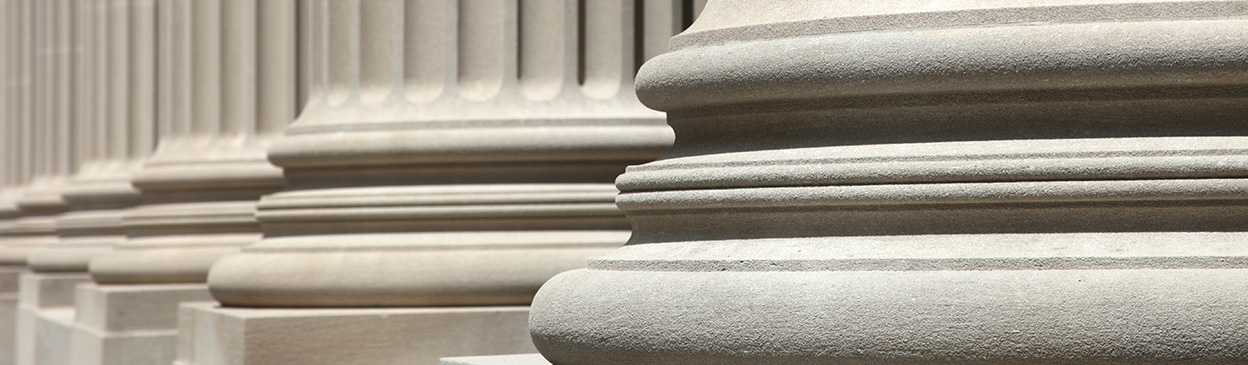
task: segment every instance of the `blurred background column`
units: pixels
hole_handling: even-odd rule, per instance
[[[221,255],[260,239],[260,231],[254,217],[256,199],[283,186],[282,171],[265,160],[265,147],[295,115],[294,2],[275,0],[175,0],[158,2],[130,0],[127,7],[114,7],[109,20],[127,23],[110,23],[110,37],[121,37],[128,32],[160,35],[128,48],[144,51],[127,56],[115,55],[109,68],[122,72],[154,73],[154,77],[141,79],[159,92],[134,96],[110,94],[118,104],[109,114],[161,124],[156,152],[133,174],[133,184],[142,194],[142,204],[127,211],[122,218],[127,239],[112,252],[92,259],[88,268],[97,285],[78,287],[79,312],[73,345],[76,364],[169,364],[174,360],[178,303],[210,300],[204,282],[209,265]]]
[[[269,159],[284,169],[288,187],[261,200],[258,213],[265,239],[215,263],[208,278],[211,292],[221,305],[185,306],[181,364],[297,364],[310,363],[435,364],[440,356],[532,352],[527,328],[528,304],[542,282],[559,272],[584,266],[586,257],[611,251],[627,240],[629,224],[615,207],[613,180],[626,166],[657,158],[673,140],[660,114],[642,106],[631,91],[634,69],[654,48],[646,39],[665,39],[680,29],[679,16],[643,26],[644,4],[628,1],[486,1],[318,0],[301,2],[301,39],[310,99],[299,118],[269,150]],[[680,2],[667,2],[654,12],[680,12]]]
[[[24,38],[29,32],[24,11],[27,4],[21,0],[0,0],[0,57],[0,97],[0,153],[0,170],[3,175],[3,185],[0,189],[0,248],[8,247],[12,241],[20,236],[13,226],[21,215],[17,201],[30,176],[26,163],[28,156],[24,151],[28,146],[23,133],[28,126],[23,114],[28,100],[24,98],[30,83],[29,74],[23,70],[30,64],[26,59],[31,54],[24,49]],[[24,263],[9,259],[0,261],[0,365],[12,365],[15,361],[15,344],[17,311],[19,300],[18,288],[21,274],[25,269]]]
[[[80,53],[75,34],[78,4],[68,0],[29,1],[25,22],[31,22],[33,84],[29,94],[23,96],[32,99],[32,129],[23,134],[31,148],[27,158],[33,159],[34,178],[18,199],[18,206],[22,216],[11,227],[20,233],[0,248],[0,259],[10,263],[30,263],[30,252],[58,242],[55,222],[59,213],[66,211],[68,206],[62,194],[70,177],[81,161],[80,148],[73,140],[80,131],[76,129],[74,89],[77,85],[73,67]],[[73,285],[86,280],[85,276],[23,273],[20,280],[20,299],[16,327],[16,363],[20,365],[49,364],[63,364],[69,359],[63,349],[43,346],[39,339],[67,339],[69,325],[72,321]]]
[[[662,160],[631,168],[617,180],[619,205],[634,225],[629,245],[580,269],[552,278],[535,297],[530,325],[536,347],[557,365],[662,364],[1228,364],[1248,361],[1248,190],[1248,8],[1240,1],[1020,1],[888,2],[714,0],[691,29],[672,39],[673,52],[652,59],[640,71],[636,90],[646,105],[665,111],[678,139]]]
[[[118,87],[111,92],[118,93],[130,103],[142,103],[144,94],[153,94],[150,71],[145,82],[142,78],[144,72],[109,72],[107,53],[110,49],[120,52],[151,50],[152,29],[136,29],[124,43],[108,39],[106,25],[96,23],[104,19],[112,4],[92,0],[58,0],[50,2],[56,22],[54,37],[65,45],[58,46],[55,64],[58,77],[56,99],[58,112],[69,118],[73,137],[69,146],[77,161],[83,163],[60,193],[71,210],[56,217],[58,240],[30,251],[27,262],[33,272],[22,276],[22,299],[33,304],[23,308],[23,320],[30,320],[30,332],[19,334],[27,347],[19,349],[21,354],[28,354],[33,364],[69,364],[72,349],[70,340],[75,318],[74,301],[75,285],[91,281],[86,269],[89,259],[107,251],[124,238],[121,225],[122,209],[138,202],[138,193],[131,186],[125,171],[135,165],[124,162],[127,157],[141,157],[151,150],[151,132],[156,126],[142,118],[108,118],[105,96],[109,94],[109,76]],[[135,65],[136,71],[149,68],[142,65]]]

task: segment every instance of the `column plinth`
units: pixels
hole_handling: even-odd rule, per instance
[[[1248,17],[1242,5],[1219,2],[1136,3],[1071,1],[1040,5],[969,1],[945,5],[811,2],[783,9],[762,1],[712,1],[692,28],[672,40],[673,52],[648,61],[638,76],[637,92],[643,103],[665,112],[678,138],[671,152],[660,161],[632,167],[617,180],[619,205],[634,225],[630,245],[549,281],[535,297],[530,325],[538,350],[556,364],[1089,363],[1233,363],[1248,360],[1244,285],[1248,285],[1248,254],[1241,243],[1248,233],[1240,216],[1248,211],[1244,116]]]

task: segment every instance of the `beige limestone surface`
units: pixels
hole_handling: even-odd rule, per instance
[[[480,356],[464,357],[449,357],[440,359],[439,365],[551,365],[539,354],[523,354],[519,355]]]
[[[670,2],[612,2],[394,1],[308,1],[302,9],[309,101],[299,116],[268,149],[268,160],[281,167],[288,182],[285,190],[261,198],[257,213],[265,238],[215,262],[207,278],[211,292],[223,307],[193,309],[195,318],[218,318],[217,325],[184,332],[190,345],[228,341],[239,346],[197,346],[185,364],[342,363],[435,363],[442,356],[527,352],[526,306],[542,282],[559,272],[585,266],[585,258],[610,251],[628,239],[628,223],[614,206],[613,180],[627,165],[657,158],[673,138],[658,113],[643,107],[630,90],[636,64],[664,48],[644,41],[669,37],[680,25],[680,3]],[[367,322],[369,331],[393,335],[393,339],[369,347],[373,334],[361,334],[361,340],[325,345],[329,335],[293,331],[344,321],[341,331],[364,330],[360,323],[389,311],[399,312],[388,321]],[[507,313],[507,320],[486,320],[482,313]],[[460,312],[475,314],[455,322],[442,322]],[[306,351],[316,345],[335,346],[333,351]]]
[[[139,192],[131,185],[130,176],[140,165],[140,160],[150,152],[154,143],[153,132],[157,126],[141,106],[150,105],[150,95],[154,89],[154,72],[141,72],[146,66],[142,61],[156,38],[150,27],[144,27],[143,19],[151,20],[150,7],[104,6],[106,2],[91,1],[63,1],[59,17],[72,24],[70,64],[72,110],[73,150],[80,164],[60,194],[70,210],[56,218],[58,240],[30,253],[29,264],[34,272],[87,272],[90,259],[110,251],[125,239],[122,221],[123,210],[140,202]],[[125,29],[129,23],[135,24],[131,32],[110,32],[110,28]]]
[[[630,90],[635,60],[635,33],[672,34],[670,20],[634,33],[633,8],[614,3],[584,3],[585,27],[577,27],[577,1],[518,4],[506,2],[361,2],[309,1],[309,101],[300,116],[269,149],[269,160],[282,167],[290,184],[285,191],[262,198],[257,215],[266,234],[263,240],[215,263],[208,281],[215,297],[227,306],[340,307],[453,305],[524,305],[544,280],[561,271],[583,266],[585,257],[606,252],[626,240],[628,224],[613,204],[615,191],[610,182],[626,165],[656,158],[672,139],[657,113],[642,107]]]
[[[118,62],[137,66],[149,76],[145,80],[160,93],[143,94],[144,108],[132,111],[143,117],[146,125],[162,124],[156,149],[133,176],[133,185],[143,194],[143,204],[127,211],[122,220],[128,237],[113,253],[91,261],[91,271],[96,280],[105,284],[169,283],[204,283],[208,267],[217,257],[259,239],[259,227],[254,218],[255,202],[262,194],[278,190],[283,184],[281,171],[264,160],[264,146],[294,116],[294,1],[237,2],[179,1],[163,2],[137,1],[118,8],[144,17],[128,20],[144,29],[124,28],[125,23],[109,23],[133,34],[165,34],[158,42],[144,43],[137,54],[119,56]]]
[[[77,284],[91,282],[86,273],[64,273],[44,274],[28,272],[22,274],[20,280],[20,301],[17,312],[15,357],[17,364],[29,364],[52,365],[69,364],[69,337],[73,327],[74,315],[74,291]]]
[[[710,3],[691,30],[672,39],[673,52],[652,59],[638,72],[637,93],[648,106],[666,112],[678,140],[660,161],[629,168],[617,181],[619,206],[634,225],[630,245],[547,282],[534,299],[530,324],[536,347],[558,365],[655,364],[1236,364],[1248,362],[1248,290],[1248,254],[1241,243],[1248,237],[1244,114],[1248,99],[1248,3],[1240,1],[972,1],[926,2],[805,1],[784,3],[728,0]]]
[[[142,196],[141,204],[126,210],[120,218],[126,238],[110,253],[91,259],[88,268],[97,284],[78,291],[78,319],[72,339],[76,364],[169,364],[175,359],[177,332],[176,310],[179,303],[211,300],[204,284],[209,266],[220,256],[261,238],[254,215],[257,198],[284,185],[280,169],[266,162],[264,152],[269,140],[291,119],[296,111],[294,71],[294,1],[133,1],[111,2],[107,23],[110,36],[117,37],[131,52],[110,53],[110,65],[131,73],[130,84],[118,84],[108,95],[121,105],[110,104],[109,110],[129,124],[132,133],[148,132],[140,137],[151,139],[151,129],[160,124],[155,151],[128,151],[125,156],[143,158],[128,179]]]
[[[77,365],[148,364],[170,364],[176,357],[178,330],[178,307],[181,303],[198,302],[212,302],[204,284],[160,284],[108,285],[84,284],[77,287],[74,297],[76,313],[76,318],[70,340],[72,351],[71,363]]]
[[[34,253],[59,243],[58,219],[61,213],[73,208],[64,196],[70,185],[70,178],[84,162],[86,146],[77,144],[84,133],[81,106],[88,104],[79,91],[84,85],[79,83],[85,76],[84,43],[77,23],[88,15],[81,2],[59,1],[22,1],[13,3],[26,18],[20,26],[23,36],[28,36],[29,46],[24,42],[18,54],[26,53],[31,70],[27,99],[21,102],[23,111],[16,121],[23,125],[12,132],[21,139],[19,150],[13,151],[22,164],[27,164],[22,174],[30,179],[15,202],[21,216],[8,225],[5,240],[0,246],[0,259],[9,264],[30,266],[33,272],[58,265],[34,267],[33,262],[45,263],[45,260],[32,260]],[[87,280],[85,273],[69,274],[31,272],[22,274],[15,328],[15,346],[6,356],[13,356],[16,365],[68,364],[68,338],[73,319],[72,302],[73,285]]]
[[[436,365],[441,357],[453,356],[521,353],[534,351],[526,329],[529,308],[521,306],[445,307],[348,309],[275,309],[227,308],[211,303],[199,303],[182,305],[179,331],[185,335],[180,340],[177,364],[220,365],[260,364],[273,365],[336,364],[382,365],[387,364]]]
[[[20,275],[25,271],[22,267],[0,267],[0,365],[11,365],[15,363],[16,342],[18,309],[20,305],[20,295],[19,291]]]

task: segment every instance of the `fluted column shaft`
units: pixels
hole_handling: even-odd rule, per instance
[[[19,2],[21,43],[19,54],[29,55],[21,58],[20,72],[24,79],[19,102],[22,144],[20,150],[23,169],[30,180],[16,200],[22,217],[12,222],[7,231],[10,238],[4,246],[0,246],[0,263],[25,266],[30,250],[56,241],[55,216],[68,208],[60,193],[78,161],[71,139],[73,134],[68,107],[72,100],[69,90],[72,22],[68,15],[70,11],[69,1],[35,1],[31,2]]]
[[[116,99],[129,102],[109,112],[141,119],[144,126],[154,124],[158,116],[163,127],[157,149],[134,177],[134,185],[142,192],[144,203],[127,213],[123,220],[128,240],[113,253],[92,261],[90,270],[97,281],[104,284],[187,283],[203,282],[209,265],[218,256],[259,239],[259,228],[254,219],[255,201],[262,194],[282,187],[281,171],[264,160],[264,149],[268,142],[294,116],[294,1],[260,1],[238,0],[195,1],[178,0],[162,3],[162,34],[166,34],[159,55],[147,54],[141,62],[127,62],[138,70],[163,73],[160,103],[154,93]],[[132,156],[139,151],[122,148],[113,152],[119,156]],[[141,81],[154,85],[154,78],[145,78]]]
[[[20,50],[20,3],[16,0],[6,0],[0,3],[0,10],[3,22],[0,26],[0,48],[6,56],[0,58],[0,96],[0,121],[3,143],[3,167],[0,173],[3,177],[0,193],[0,234],[6,231],[11,219],[19,215],[16,200],[21,185],[25,183],[26,177],[21,167],[23,155],[20,151],[22,147],[20,116],[21,75],[19,71],[22,57]]]
[[[672,151],[659,161],[632,167],[617,180],[619,204],[634,225],[630,245],[550,280],[535,297],[530,324],[534,343],[555,364],[1128,364],[1151,363],[1223,364],[1248,362],[1248,246],[1248,226],[1241,217],[1248,212],[1248,130],[1242,120],[1248,106],[1248,8],[1244,2],[1000,1],[912,2],[804,1],[781,7],[767,1],[713,0],[691,30],[672,39],[673,51],[648,62],[638,75],[638,96],[649,106],[665,112],[678,137]]]
[[[680,11],[673,3],[647,10],[668,20],[635,29],[642,5],[628,2],[524,1],[307,1],[309,101],[299,118],[269,150],[269,159],[286,171],[288,189],[262,199],[258,214],[266,239],[216,263],[208,280],[214,297],[226,305],[302,307],[353,306],[501,305],[527,304],[540,283],[560,271],[583,266],[585,257],[617,247],[626,239],[628,224],[611,203],[616,190],[609,184],[625,165],[654,159],[670,144],[671,135],[658,114],[643,107],[630,90],[636,62],[648,55],[634,53],[645,39],[664,38],[677,30],[670,13]]]
[[[80,166],[90,146],[78,143],[83,135],[91,132],[84,128],[80,106],[85,105],[82,91],[89,87],[81,80],[86,76],[79,66],[89,63],[84,57],[83,19],[89,15],[86,11],[92,7],[84,1],[68,0],[49,0],[31,2],[33,17],[28,19],[33,25],[30,35],[33,39],[32,129],[31,134],[32,153],[24,157],[34,160],[32,181],[23,192],[17,203],[23,216],[12,225],[20,233],[0,249],[3,259],[30,265],[34,271],[43,271],[44,267],[35,268],[34,252],[59,244],[57,224],[59,214],[70,207],[64,196],[70,178]],[[73,285],[88,280],[85,274],[49,274],[32,272],[20,274],[20,298],[15,317],[15,347],[12,351],[17,365],[52,364],[66,364],[72,317],[61,315],[73,305]]]
[[[13,224],[20,215],[17,200],[29,176],[23,168],[23,160],[28,157],[22,151],[23,145],[22,97],[24,90],[23,79],[27,74],[22,72],[23,59],[28,54],[22,51],[23,18],[22,3],[17,0],[0,0],[0,70],[0,247],[8,246],[17,233],[13,229]],[[13,365],[15,360],[15,322],[20,298],[18,282],[23,269],[11,260],[0,264],[0,365]]]
[[[35,272],[87,272],[89,260],[106,252],[125,239],[121,219],[123,209],[139,203],[139,193],[130,185],[130,175],[153,145],[152,133],[156,127],[152,118],[129,111],[151,109],[151,103],[141,99],[152,99],[155,92],[153,64],[154,58],[154,4],[150,1],[89,0],[73,2],[74,41],[71,62],[72,102],[69,115],[73,121],[75,156],[82,164],[61,193],[70,210],[57,218],[58,241],[31,253],[29,265]],[[125,154],[113,153],[119,150],[132,151]],[[135,110],[128,105],[139,105]]]

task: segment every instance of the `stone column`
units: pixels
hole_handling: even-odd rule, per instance
[[[58,24],[72,25],[68,32],[58,31],[57,36],[69,39],[69,44],[59,52],[66,57],[58,57],[59,74],[71,75],[66,81],[57,83],[58,94],[71,101],[64,106],[64,114],[70,118],[74,133],[72,152],[83,165],[62,189],[60,194],[71,210],[55,218],[58,240],[31,251],[27,263],[33,272],[22,276],[23,300],[32,302],[30,315],[34,333],[21,335],[30,348],[21,350],[34,354],[34,364],[70,364],[71,340],[76,315],[74,295],[76,284],[91,282],[87,272],[89,259],[109,251],[124,239],[121,219],[124,208],[138,204],[139,193],[131,186],[129,175],[138,166],[136,161],[151,151],[155,126],[150,116],[150,100],[154,92],[152,62],[139,62],[150,57],[156,35],[152,26],[151,4],[136,4],[88,0],[54,1]],[[126,12],[118,28],[131,30],[114,33],[117,37],[110,38],[110,13]],[[131,62],[111,62],[114,55]],[[119,101],[109,104],[109,98]]]
[[[21,97],[24,93],[25,74],[21,70],[26,53],[21,50],[22,21],[21,2],[14,0],[0,0],[0,54],[0,82],[2,87],[0,105],[0,149],[4,155],[0,159],[0,170],[4,170],[4,186],[0,186],[0,248],[9,245],[15,234],[11,226],[20,214],[16,200],[21,194],[21,188],[29,178],[21,162],[27,157],[22,151],[25,143],[22,132],[25,126],[21,118]],[[19,292],[17,286],[23,267],[10,261],[0,262],[0,365],[13,365],[16,357],[14,353]]]
[[[632,76],[648,33],[674,34],[674,21],[638,30],[635,15],[643,7],[630,1],[314,1],[301,2],[311,91],[301,116],[269,150],[269,159],[283,168],[289,183],[284,191],[263,197],[258,212],[265,239],[217,262],[209,274],[209,290],[222,305],[184,306],[180,364],[296,364],[313,362],[395,364],[436,364],[438,356],[532,352],[527,329],[528,303],[542,282],[561,271],[584,266],[586,257],[611,251],[628,239],[628,223],[612,203],[616,192],[611,182],[626,165],[656,159],[673,139],[660,114],[644,108],[632,93]]]
[[[1,250],[4,259],[29,264],[29,255],[32,251],[57,242],[56,217],[68,207],[62,195],[67,182],[79,163],[78,146],[72,142],[76,133],[72,112],[75,107],[73,69],[75,50],[76,3],[66,0],[31,1],[31,30],[33,57],[32,111],[33,131],[32,142],[33,152],[28,158],[34,158],[34,179],[17,201],[22,217],[13,224],[20,234]],[[68,354],[58,346],[68,342],[68,329],[72,321],[72,286],[87,279],[82,276],[23,273],[20,278],[20,298],[16,328],[16,361],[17,365],[50,364],[67,364]]]
[[[672,151],[660,161],[634,167],[618,179],[618,203],[634,224],[631,244],[578,270],[555,277],[536,295],[530,324],[536,346],[556,364],[1037,364],[1248,363],[1248,225],[1247,151],[1248,9],[1243,2],[1041,1],[872,2],[807,0],[779,8],[771,1],[712,1],[694,27],[673,39],[673,52],[653,59],[639,72],[637,94],[649,106],[665,112],[678,137]]]
[[[242,0],[173,0],[153,4],[149,0],[130,7],[147,9],[139,19],[132,10],[129,20],[159,27],[160,39],[148,44],[147,52],[114,61],[133,66],[128,72],[160,72],[160,100],[155,93],[117,98],[132,116],[139,113],[152,124],[158,117],[162,126],[157,149],[133,177],[133,184],[142,194],[143,204],[124,213],[123,222],[127,239],[111,253],[90,260],[90,272],[98,285],[79,287],[78,329],[74,337],[75,355],[85,364],[168,364],[174,360],[178,303],[210,300],[204,282],[209,265],[219,256],[260,239],[260,231],[254,217],[256,199],[283,186],[281,170],[267,162],[264,152],[268,143],[294,116],[294,1]],[[134,27],[109,29],[143,34]]]
[[[69,158],[68,129],[67,120],[57,119],[53,96],[56,45],[53,37],[54,23],[51,18],[54,2],[19,0],[20,54],[20,96],[21,150],[19,156],[29,182],[18,195],[16,204],[21,216],[10,225],[8,231],[10,237],[0,251],[0,265],[13,265],[24,266],[30,250],[56,240],[54,224],[56,214],[65,211],[66,205],[61,197],[60,189],[68,178]]]
[[[24,147],[23,134],[24,125],[21,117],[24,73],[20,71],[26,54],[21,48],[22,22],[22,3],[17,0],[0,0],[0,53],[0,82],[2,97],[0,104],[0,160],[4,183],[0,188],[0,247],[8,246],[13,237],[12,224],[20,215],[17,200],[28,177],[22,163],[26,155],[21,151]],[[17,310],[19,300],[18,283],[23,267],[9,262],[0,263],[0,365],[14,365],[15,333]]]

